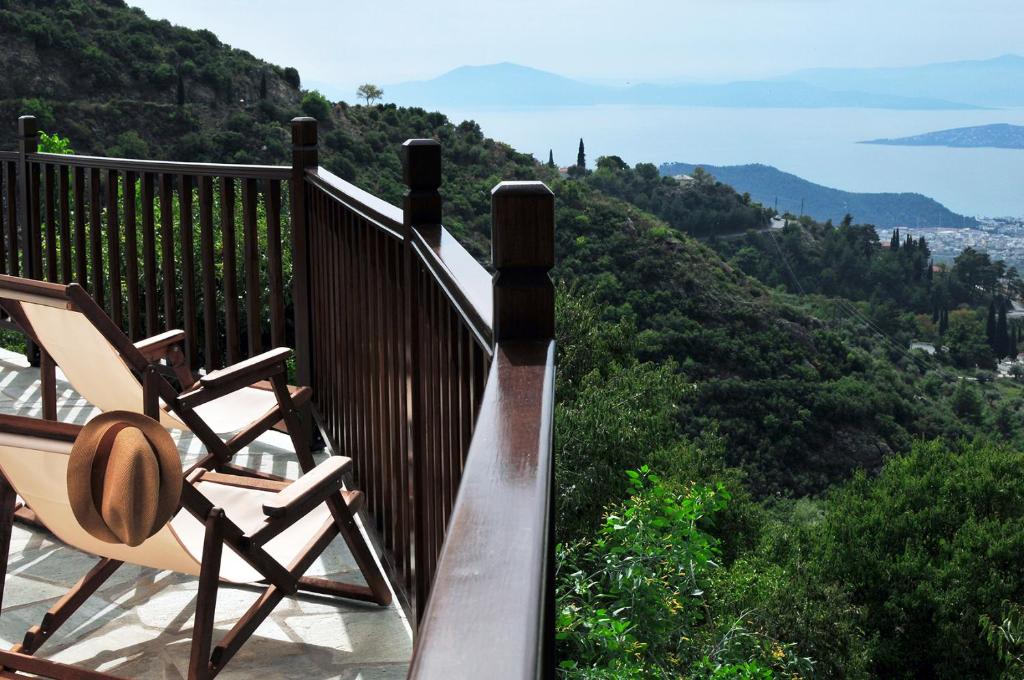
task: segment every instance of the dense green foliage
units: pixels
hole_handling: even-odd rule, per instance
[[[770,212],[750,200],[749,194],[740,195],[731,187],[716,181],[711,175],[698,169],[691,180],[681,182],[669,177],[662,177],[652,163],[641,163],[630,169],[618,156],[598,158],[596,171],[586,177],[587,183],[608,195],[623,199],[659,217],[675,228],[695,236],[706,236],[736,233],[767,227]]]
[[[321,162],[326,168],[395,204],[402,198],[399,145],[409,137],[433,137],[443,144],[445,225],[481,260],[489,250],[489,190],[501,179],[543,179],[556,194],[558,353],[556,424],[559,648],[564,676],[571,677],[1021,677],[1023,584],[1017,558],[1022,550],[1022,386],[1010,379],[990,380],[998,343],[1009,344],[995,300],[1020,292],[1016,275],[982,253],[966,250],[948,271],[932,272],[927,243],[897,239],[885,249],[873,227],[846,222],[838,227],[797,219],[781,231],[740,235],[767,226],[769,211],[704,174],[682,183],[660,178],[654,168],[602,157],[591,172],[577,166],[568,176],[486,136],[473,121],[454,123],[439,113],[390,105],[354,106],[299,89],[300,75],[222,45],[212,35],[155,22],[113,0],[25,0],[0,8],[0,31],[12,46],[0,54],[13,78],[0,89],[0,112],[10,116],[28,111],[41,116],[49,149],[60,150],[69,136],[76,151],[193,160],[288,162],[288,119],[307,113],[319,117]],[[949,346],[934,357],[906,351],[909,340],[924,338]],[[23,55],[34,67],[17,69],[13,54]],[[686,232],[716,237],[701,244]]]

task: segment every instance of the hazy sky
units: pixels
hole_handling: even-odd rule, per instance
[[[152,16],[195,28],[209,28],[226,42],[276,64],[296,66],[307,85],[330,84],[338,97],[365,81],[384,85],[408,80],[429,78],[460,65],[511,61],[580,78],[618,82],[642,80],[719,80],[776,75],[804,67],[908,65],[1024,52],[1024,0],[517,0],[498,3],[479,0],[333,0],[128,0]]]

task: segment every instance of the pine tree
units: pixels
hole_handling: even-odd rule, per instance
[[[553,150],[549,149],[549,157],[547,165],[551,168],[555,168],[556,166],[553,157]]]
[[[995,300],[993,299],[989,304],[986,326],[986,337],[989,345],[994,351],[996,348],[995,340],[996,334],[996,317]]]
[[[585,170],[586,165],[584,142],[581,137],[579,144],[578,154],[577,161],[577,167],[581,170]]]

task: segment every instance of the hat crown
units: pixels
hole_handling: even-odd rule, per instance
[[[177,448],[167,431],[156,421],[140,414],[111,410],[88,423],[79,434],[72,448],[68,465],[68,495],[75,517],[87,532],[102,541],[137,546],[162,528],[178,508],[183,483],[180,460]]]
[[[140,429],[127,427],[116,434],[105,467],[93,466],[94,499],[99,501],[100,514],[107,526],[120,541],[128,545],[138,545],[137,537],[147,537],[156,517],[156,500],[159,494],[160,472],[155,451]],[[99,493],[96,492],[96,482],[99,477]]]

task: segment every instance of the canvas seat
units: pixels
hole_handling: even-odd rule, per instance
[[[196,576],[200,579],[189,679],[213,678],[284,596],[303,591],[357,599],[387,605],[392,597],[382,573],[353,518],[363,500],[361,492],[343,490],[342,477],[351,460],[334,456],[294,482],[278,482],[194,469],[183,482],[180,507],[173,517],[135,547],[98,540],[78,522],[69,497],[67,472],[72,443],[83,427],[0,414],[0,551],[3,560],[0,588],[5,580],[15,494],[22,496],[56,537],[76,549],[99,556],[100,562],[26,634],[25,641],[8,652],[0,652],[0,667],[48,677],[115,677],[66,666],[32,656],[66,619],[124,562]],[[213,609],[220,581],[268,584],[264,593],[216,647],[212,647]],[[366,581],[366,586],[304,577],[304,573],[339,533],[344,538]]]
[[[79,284],[62,285],[0,275],[0,304],[40,348],[45,415],[55,418],[54,366],[59,366],[69,382],[85,399],[102,411],[125,410],[148,414],[166,427],[193,432],[203,443],[209,454],[198,465],[243,474],[258,474],[231,465],[232,455],[274,426],[288,431],[302,470],[311,469],[313,462],[309,447],[307,407],[312,393],[309,388],[288,386],[285,379],[291,349],[277,348],[198,378],[185,365],[182,349],[185,332],[173,330],[133,344]]]

